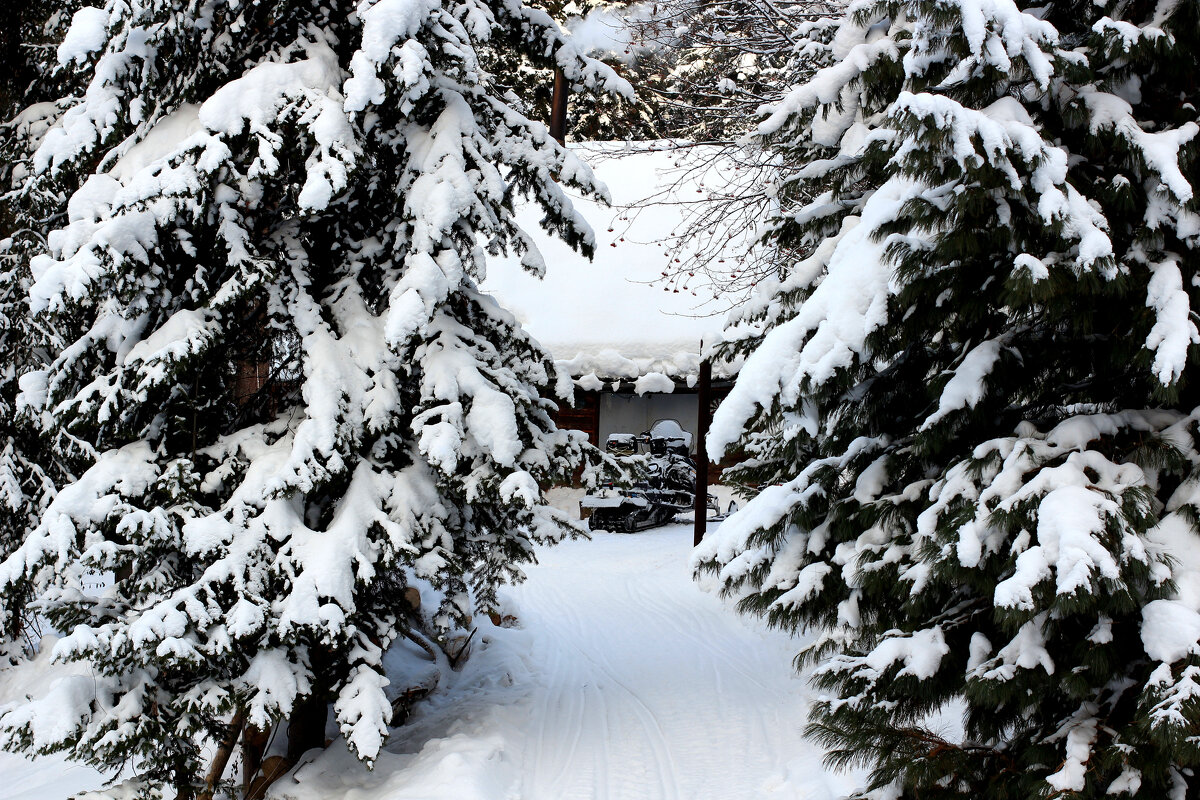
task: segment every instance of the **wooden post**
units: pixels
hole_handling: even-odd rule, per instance
[[[252,787],[259,773],[269,741],[270,729],[263,729],[251,724],[246,724],[242,740],[243,779],[242,784],[244,796],[248,798]]]
[[[565,144],[567,125],[568,100],[569,88],[564,74],[561,68],[555,68],[549,129],[551,136],[561,144]]]
[[[706,441],[710,420],[712,364],[706,359],[701,362],[698,386],[698,417],[697,474],[694,513],[694,545],[698,546],[706,532],[707,522],[707,499],[709,483],[709,460],[706,448]]]

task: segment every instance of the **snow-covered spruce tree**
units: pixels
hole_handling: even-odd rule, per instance
[[[20,266],[17,245],[8,238],[0,250],[0,558],[5,558],[19,548],[45,503],[53,495],[53,486],[47,471],[41,464],[41,450],[35,431],[16,411],[17,375],[33,360],[29,345],[28,316],[24,302],[24,290],[29,282]],[[30,629],[29,585],[21,580],[0,598],[0,669],[11,665],[33,650],[36,634]]]
[[[28,196],[20,190],[34,148],[58,109],[46,101],[57,87],[54,77],[37,71],[37,52],[70,17],[69,9],[77,3],[34,0],[26,3],[8,4],[0,12],[0,60],[6,66],[0,77],[0,115],[5,121],[0,127],[0,261],[0,561],[17,549],[53,493],[52,465],[40,449],[40,441],[29,419],[16,413],[17,377],[35,362],[26,298],[30,279],[28,263],[31,250],[42,243],[50,227],[56,198],[39,192]],[[0,596],[0,669],[33,652],[38,636],[26,602],[29,588],[26,584]]]
[[[1197,204],[1200,90],[1191,76],[1200,44],[1198,3],[910,1],[854,4],[833,41],[836,62],[788,95],[761,125],[761,141],[797,171],[770,187],[782,204],[770,235],[810,253],[728,327],[730,339],[758,342],[715,420],[708,450],[715,458],[740,439],[756,447],[742,477],[757,476],[762,491],[698,550],[695,564],[748,609],[781,626],[817,634],[798,658],[828,695],[816,705],[809,732],[831,748],[831,761],[871,767],[863,797],[1195,797],[1200,790],[1200,432],[1196,370],[1200,226]]]
[[[29,345],[31,335],[25,299],[28,276],[21,263],[22,246],[10,236],[0,241],[0,559],[6,558],[19,548],[53,493],[52,466],[45,465],[45,454],[34,427],[16,411],[18,375],[33,362],[33,353]],[[37,634],[30,629],[33,622],[28,604],[30,596],[28,583],[20,579],[0,597],[0,670],[33,651]],[[15,218],[5,217],[5,233],[14,232],[10,227]]]
[[[292,760],[323,741],[328,705],[353,752],[369,764],[379,752],[391,716],[381,654],[400,636],[447,638],[493,604],[498,583],[519,578],[535,541],[555,540],[571,527],[541,499],[539,485],[569,474],[582,455],[582,438],[555,429],[549,414],[570,386],[513,318],[477,289],[490,251],[516,250],[531,271],[545,268],[512,210],[522,195],[544,208],[543,225],[586,253],[593,239],[562,188],[602,192],[585,166],[499,96],[481,49],[506,46],[562,68],[569,80],[600,90],[630,91],[609,67],[582,57],[549,17],[514,0],[258,0],[114,0],[78,12],[56,54],[59,65],[89,78],[34,153],[28,186],[82,184],[65,205],[66,216],[32,263],[28,299],[47,365],[20,376],[20,403],[73,473],[21,547],[0,569],[5,593],[27,583],[41,611],[62,634],[54,657],[90,666],[87,677],[58,683],[48,696],[11,709],[0,719],[7,748],[40,753],[60,751],[109,771],[132,766],[143,794],[188,797],[215,784],[238,737],[252,764],[264,732],[278,726]],[[111,587],[98,596],[81,590],[83,576],[111,573]]]

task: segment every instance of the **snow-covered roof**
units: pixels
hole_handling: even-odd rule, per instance
[[[691,205],[702,200],[720,177],[720,169],[691,170],[687,156],[668,143],[635,146],[593,143],[574,147],[607,186],[612,196],[612,207],[573,195],[577,207],[595,230],[597,241],[595,260],[589,261],[540,229],[536,210],[526,206],[517,213],[523,227],[532,234],[547,264],[546,276],[540,279],[524,271],[514,255],[491,260],[485,286],[586,390],[617,380],[633,381],[636,391],[670,391],[676,378],[692,383],[699,371],[701,344],[718,340],[726,308],[709,287],[698,281],[687,287],[663,279],[677,254],[667,239],[682,228]],[[716,374],[729,371],[718,366]]]

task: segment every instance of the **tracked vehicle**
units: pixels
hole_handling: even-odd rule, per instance
[[[694,510],[697,472],[691,453],[692,437],[675,419],[662,419],[654,423],[649,430],[639,435],[624,433],[611,434],[606,441],[606,450],[613,455],[626,456],[645,455],[645,479],[629,487],[605,486],[588,493],[581,502],[581,508],[591,509],[590,529],[631,533],[666,524],[680,514]],[[708,494],[706,504],[713,513],[717,511],[716,499]]]

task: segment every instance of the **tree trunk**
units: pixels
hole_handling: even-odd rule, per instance
[[[561,144],[565,144],[568,123],[567,119],[568,107],[569,86],[561,68],[555,68],[554,77],[550,123],[549,128],[551,136]]]
[[[288,719],[286,755],[267,758],[262,761],[261,772],[251,782],[244,800],[261,800],[271,785],[294,767],[307,750],[323,748],[325,744],[325,730],[328,719],[329,677],[332,660],[331,653],[316,647],[310,647],[309,653],[311,661],[312,691],[308,697],[298,700]],[[266,744],[266,737],[262,736],[262,743],[256,753],[259,759]],[[248,768],[251,762],[247,759]]]
[[[274,756],[264,760],[261,766],[261,772],[251,782],[246,791],[245,800],[262,800],[270,786],[277,780],[288,772],[295,764],[282,756]]]
[[[244,709],[239,708],[230,724],[230,729],[225,739],[221,741],[215,754],[205,781],[205,785],[199,796],[198,800],[212,800],[216,788],[225,772],[228,762],[243,728],[245,715]]]
[[[194,777],[187,768],[186,764],[177,764],[174,769],[174,778],[173,782],[176,789],[176,800],[194,800],[195,796],[195,787],[192,781]]]

